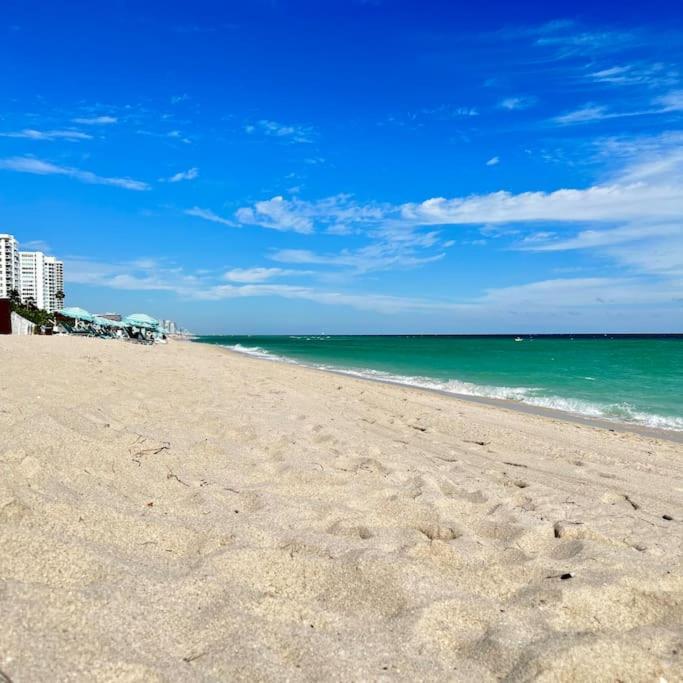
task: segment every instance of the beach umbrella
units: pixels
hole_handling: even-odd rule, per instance
[[[86,310],[79,307],[68,307],[57,311],[57,312],[64,317],[71,318],[75,320],[78,320],[90,322],[94,322],[95,317]]]
[[[98,325],[105,327],[118,327],[121,325],[117,321],[113,321],[109,319],[99,316],[95,315],[93,322]]]
[[[144,313],[135,313],[126,317],[124,321],[126,325],[131,326],[154,330],[159,330],[159,321]]]

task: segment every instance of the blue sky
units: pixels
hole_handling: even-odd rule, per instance
[[[0,231],[13,232],[26,248],[41,248],[65,259],[67,303],[98,311],[141,311],[180,322],[196,331],[233,333],[683,331],[683,11],[677,2],[472,3],[366,0],[211,2],[44,2],[5,0],[0,22]]]

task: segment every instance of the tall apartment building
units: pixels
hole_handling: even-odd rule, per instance
[[[52,312],[61,307],[62,303],[57,297],[57,293],[64,290],[64,277],[63,262],[51,256],[45,256],[45,272],[44,276],[45,288],[45,310]]]
[[[31,301],[39,308],[51,312],[57,309],[60,304],[56,296],[57,292],[63,289],[64,284],[63,277],[63,263],[54,257],[46,256],[41,252],[19,252],[20,262],[20,293],[22,302],[27,304]]]
[[[20,260],[17,240],[11,234],[0,234],[0,297],[7,298],[12,290],[20,288]]]
[[[44,254],[41,252],[20,252],[20,295],[23,303],[33,303],[39,308],[44,309]]]

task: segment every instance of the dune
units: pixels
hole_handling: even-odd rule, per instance
[[[244,356],[213,347],[178,342],[151,348],[120,342],[62,337],[0,337],[0,615],[0,672],[11,681],[441,680],[458,681],[683,681],[683,532],[683,445],[667,438],[597,427]]]

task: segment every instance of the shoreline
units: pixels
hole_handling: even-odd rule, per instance
[[[222,345],[196,341],[184,341],[182,343],[200,344],[217,348],[224,352],[250,358],[257,361],[263,361],[295,366],[319,372],[386,385],[446,396],[452,399],[479,404],[529,415],[568,422],[621,433],[633,433],[650,438],[663,439],[677,443],[683,443],[683,431],[651,427],[639,424],[588,416],[552,408],[537,406],[519,401],[451,392],[441,389],[420,386],[347,372],[341,369],[322,368],[295,361],[291,361],[286,358],[259,356],[239,351]]]

